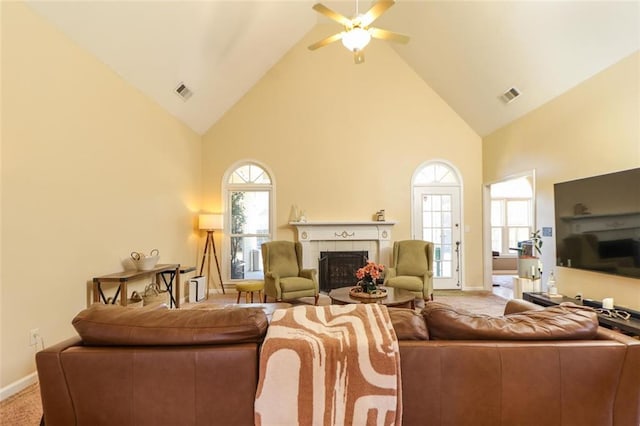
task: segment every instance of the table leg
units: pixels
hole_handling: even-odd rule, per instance
[[[95,281],[97,282],[94,282],[95,290],[96,288],[94,295],[94,302],[99,303],[101,298],[104,304],[108,303],[107,299],[103,292],[101,287],[101,283],[99,281]]]
[[[128,302],[127,281],[122,281],[119,285],[118,291],[119,290],[121,290],[120,299],[121,297],[120,303],[122,307],[127,306]],[[114,301],[115,303],[115,299],[114,297]]]
[[[175,304],[176,308],[180,308],[180,293],[181,285],[180,270],[180,266],[178,266],[176,270],[176,279],[175,277],[176,282],[175,287]]]
[[[164,271],[159,273],[164,283],[166,288],[170,295],[170,308],[175,307],[179,307],[179,303],[176,301],[179,297],[179,287],[176,288],[176,298],[174,298],[173,291],[173,282],[177,274],[173,271]],[[169,281],[167,281],[165,274],[169,274]],[[176,280],[177,286],[179,286],[179,280]],[[159,282],[158,276],[156,279]]]
[[[93,300],[93,303],[95,303],[99,302],[99,294],[98,290],[99,282],[95,280],[93,280],[93,292],[92,296]]]

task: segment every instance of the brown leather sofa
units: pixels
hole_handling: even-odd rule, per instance
[[[253,425],[253,407],[258,378],[259,345],[267,331],[267,320],[264,311],[257,309],[211,310],[181,310],[129,308],[97,304],[75,316],[73,323],[81,338],[73,338],[37,353],[36,360],[42,398],[45,425],[210,425]]]
[[[432,341],[400,341],[403,394],[403,424],[408,425],[592,425],[597,426],[612,425],[625,426],[640,425],[640,341],[597,326],[595,313],[591,324],[559,315],[554,318],[555,308],[542,308],[524,301],[512,301],[507,304],[504,317],[476,316],[436,307],[437,313],[424,314]],[[530,340],[517,340],[517,333],[529,334]],[[471,332],[476,332],[476,340],[471,340]]]
[[[640,341],[599,327],[592,312],[575,307],[542,308],[524,301],[509,301],[502,318],[474,315],[432,302],[420,313],[405,309],[389,309],[399,341],[402,377],[403,425],[604,425],[635,426],[640,424]],[[176,311],[97,306],[81,312],[73,321],[81,337],[74,338],[40,352],[36,356],[46,425],[192,425],[201,424],[252,425],[254,397],[258,379],[259,348],[268,326],[264,311],[253,309]]]

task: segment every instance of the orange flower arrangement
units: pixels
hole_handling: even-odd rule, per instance
[[[384,265],[376,263],[372,261],[367,261],[366,265],[358,269],[356,273],[356,277],[360,280],[369,282],[373,282],[379,278],[380,278],[381,272],[384,271]]]

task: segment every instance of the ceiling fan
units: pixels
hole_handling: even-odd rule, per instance
[[[339,33],[335,34],[308,46],[308,50],[315,50],[338,40],[342,40],[343,45],[349,50],[354,53],[354,61],[356,65],[364,62],[364,56],[363,49],[369,42],[373,38],[392,41],[405,44],[409,42],[409,37],[405,35],[382,29],[369,26],[388,9],[395,4],[395,0],[379,0],[364,14],[358,14],[358,1],[356,0],[356,14],[354,18],[350,19],[332,10],[320,3],[315,4],[312,8],[323,15],[343,25],[345,30]]]

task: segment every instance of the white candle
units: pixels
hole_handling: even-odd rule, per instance
[[[604,298],[602,302],[602,307],[605,309],[613,309],[614,307],[614,299],[612,298]]]
[[[531,276],[534,277],[535,277],[535,267],[533,264],[531,267]]]

